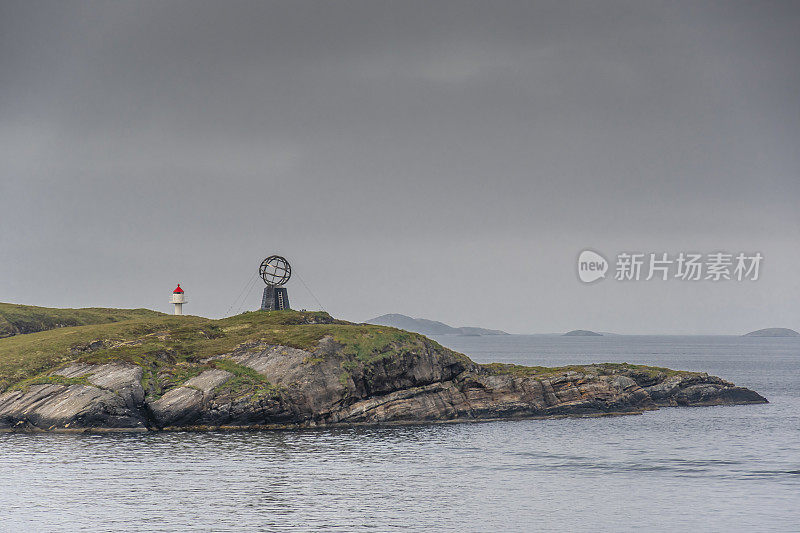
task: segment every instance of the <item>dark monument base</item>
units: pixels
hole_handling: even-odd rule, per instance
[[[289,310],[290,308],[287,289],[283,287],[266,286],[264,290],[262,299],[261,310]]]

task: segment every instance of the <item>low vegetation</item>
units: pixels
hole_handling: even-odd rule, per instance
[[[57,375],[51,375],[47,376],[39,376],[21,381],[12,387],[15,390],[19,390],[26,392],[31,386],[36,385],[50,384],[70,386],[68,385],[90,385],[89,381],[86,376],[74,377],[68,377]]]
[[[120,309],[98,308],[68,309],[56,309],[5,303],[0,303],[0,338],[21,334],[27,334],[64,327],[97,324],[112,323],[136,319],[150,318],[164,315],[160,313],[146,309]]]
[[[219,360],[214,362],[214,366],[219,369],[224,370],[233,374],[233,378],[215,388],[214,394],[224,394],[233,397],[239,397],[248,396],[252,402],[264,398],[277,397],[279,393],[279,388],[273,385],[262,375],[250,368],[229,360]]]
[[[330,336],[343,347],[341,352],[364,364],[390,356],[396,346],[422,346],[424,338],[416,334],[383,326],[361,325],[333,319],[327,313],[290,311],[250,312],[219,320],[190,316],[172,316],[149,311],[144,313],[134,312],[132,318],[123,321],[125,310],[109,310],[109,318],[103,323],[101,311],[93,308],[95,324],[57,327],[49,330],[0,339],[0,391],[29,379],[51,379],[42,375],[68,363],[81,362],[97,364],[117,361],[137,364],[143,368],[143,385],[148,394],[157,397],[208,368],[215,367],[222,368],[223,362],[203,362],[213,356],[233,350],[243,343],[278,344],[303,349],[314,349],[323,337]],[[60,309],[30,308],[32,316],[51,323],[59,316]],[[230,387],[246,388],[256,377],[240,369]],[[15,306],[19,324],[25,306]]]
[[[66,378],[48,375],[54,370],[71,362],[93,363],[124,362],[140,365],[143,370],[142,384],[149,398],[157,398],[207,369],[218,368],[231,372],[235,376],[219,388],[234,396],[253,395],[259,397],[274,394],[278,390],[255,371],[231,361],[210,358],[233,350],[244,343],[278,345],[313,350],[322,338],[329,336],[341,347],[339,354],[344,355],[342,380],[346,382],[350,373],[358,369],[404,353],[427,349],[448,350],[418,334],[385,326],[355,324],[331,318],[327,313],[294,311],[250,312],[219,320],[190,316],[172,316],[147,310],[87,309],[50,309],[0,303],[0,317],[16,329],[17,334],[0,339],[0,392],[11,387],[25,388],[42,383],[79,384],[86,378]],[[546,377],[571,371],[582,373],[605,374],[634,371],[646,376],[687,374],[663,368],[611,363],[550,368],[493,363],[482,367],[494,373]],[[306,364],[317,364],[323,360],[319,354],[305,360]],[[19,334],[39,328],[35,333]]]

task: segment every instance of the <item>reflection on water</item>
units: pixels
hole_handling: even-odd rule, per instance
[[[561,338],[513,337],[442,337],[437,340],[479,359],[541,364],[626,360],[708,371],[756,389],[772,400],[770,405],[677,409],[668,409],[627,417],[295,431],[80,435],[70,434],[0,434],[0,520],[3,531],[130,530],[168,531],[285,530],[449,530],[580,531],[648,529],[656,531],[711,530],[796,531],[800,515],[800,341],[779,339],[691,338]]]

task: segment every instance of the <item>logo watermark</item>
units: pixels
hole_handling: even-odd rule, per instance
[[[580,280],[586,283],[590,283],[604,278],[608,268],[608,262],[603,256],[591,250],[585,250],[580,253],[578,260],[578,273]]]
[[[648,281],[653,280],[666,281],[673,279],[684,281],[758,281],[764,256],[759,252],[749,253],[742,252],[734,253],[718,252],[708,253],[682,252],[671,254],[664,252],[654,253],[622,252],[617,254],[614,265],[614,281]],[[579,279],[586,284],[605,278],[611,265],[600,253],[587,249],[579,253],[577,266]]]

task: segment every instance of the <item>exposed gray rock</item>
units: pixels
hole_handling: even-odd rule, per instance
[[[144,402],[145,394],[141,384],[142,374],[142,368],[135,365],[115,364],[102,365],[88,374],[88,381],[93,385],[100,388],[112,390],[118,394],[129,407],[134,408],[141,408]]]
[[[73,378],[85,376],[92,371],[97,369],[97,365],[93,365],[85,363],[74,363],[52,372],[51,375],[61,376],[69,378]]]
[[[87,385],[62,385],[48,384],[31,386],[28,391],[14,391],[0,395],[0,427],[51,429],[90,428],[145,428],[145,420],[140,411],[127,405],[123,399],[114,392]]]
[[[588,366],[582,370],[540,374],[484,367],[429,341],[398,348],[362,359],[345,354],[332,338],[326,336],[313,351],[253,342],[204,361],[209,366],[222,359],[234,362],[258,372],[266,382],[258,382],[259,389],[223,387],[235,375],[219,368],[211,368],[156,397],[153,392],[147,399],[141,385],[142,369],[134,365],[119,363],[101,365],[71,364],[52,373],[73,384],[52,383],[0,393],[0,428],[35,429],[107,428],[240,427],[280,425],[317,426],[332,424],[385,423],[638,413],[661,406],[762,403],[767,401],[754,392],[707,374],[673,374],[636,368],[604,369],[602,365]]]
[[[307,351],[289,347],[272,345],[262,351],[254,352],[247,352],[230,356],[231,360],[248,367],[264,375],[272,382],[284,384],[293,383],[302,379],[302,375],[307,373],[303,366],[304,361],[314,355]]]
[[[205,402],[216,387],[223,384],[234,376],[230,372],[216,369],[206,371],[195,377],[190,379],[183,385],[169,391],[156,401],[149,404],[150,411],[157,427],[167,427],[182,424],[192,424],[202,417],[202,413]]]
[[[679,391],[681,386],[685,384],[687,380],[680,376],[673,376],[653,385],[649,386],[644,389],[657,404],[669,405],[669,399],[674,397],[677,392]]]
[[[188,380],[183,386],[186,387],[202,391],[207,396],[216,387],[223,384],[234,376],[231,373],[220,369],[212,369],[203,372],[199,375]]]
[[[149,404],[149,405],[156,427],[162,427],[172,426],[180,423],[191,424],[199,417],[203,404],[203,392],[199,390],[186,387],[179,387],[169,391],[156,401]]]
[[[145,395],[144,391],[141,385],[142,373],[141,367],[130,364],[117,363],[101,365],[95,365],[83,363],[75,363],[54,371],[51,375],[70,378],[87,377],[89,383],[99,388],[113,391],[117,393],[130,408],[137,409],[142,407]]]

